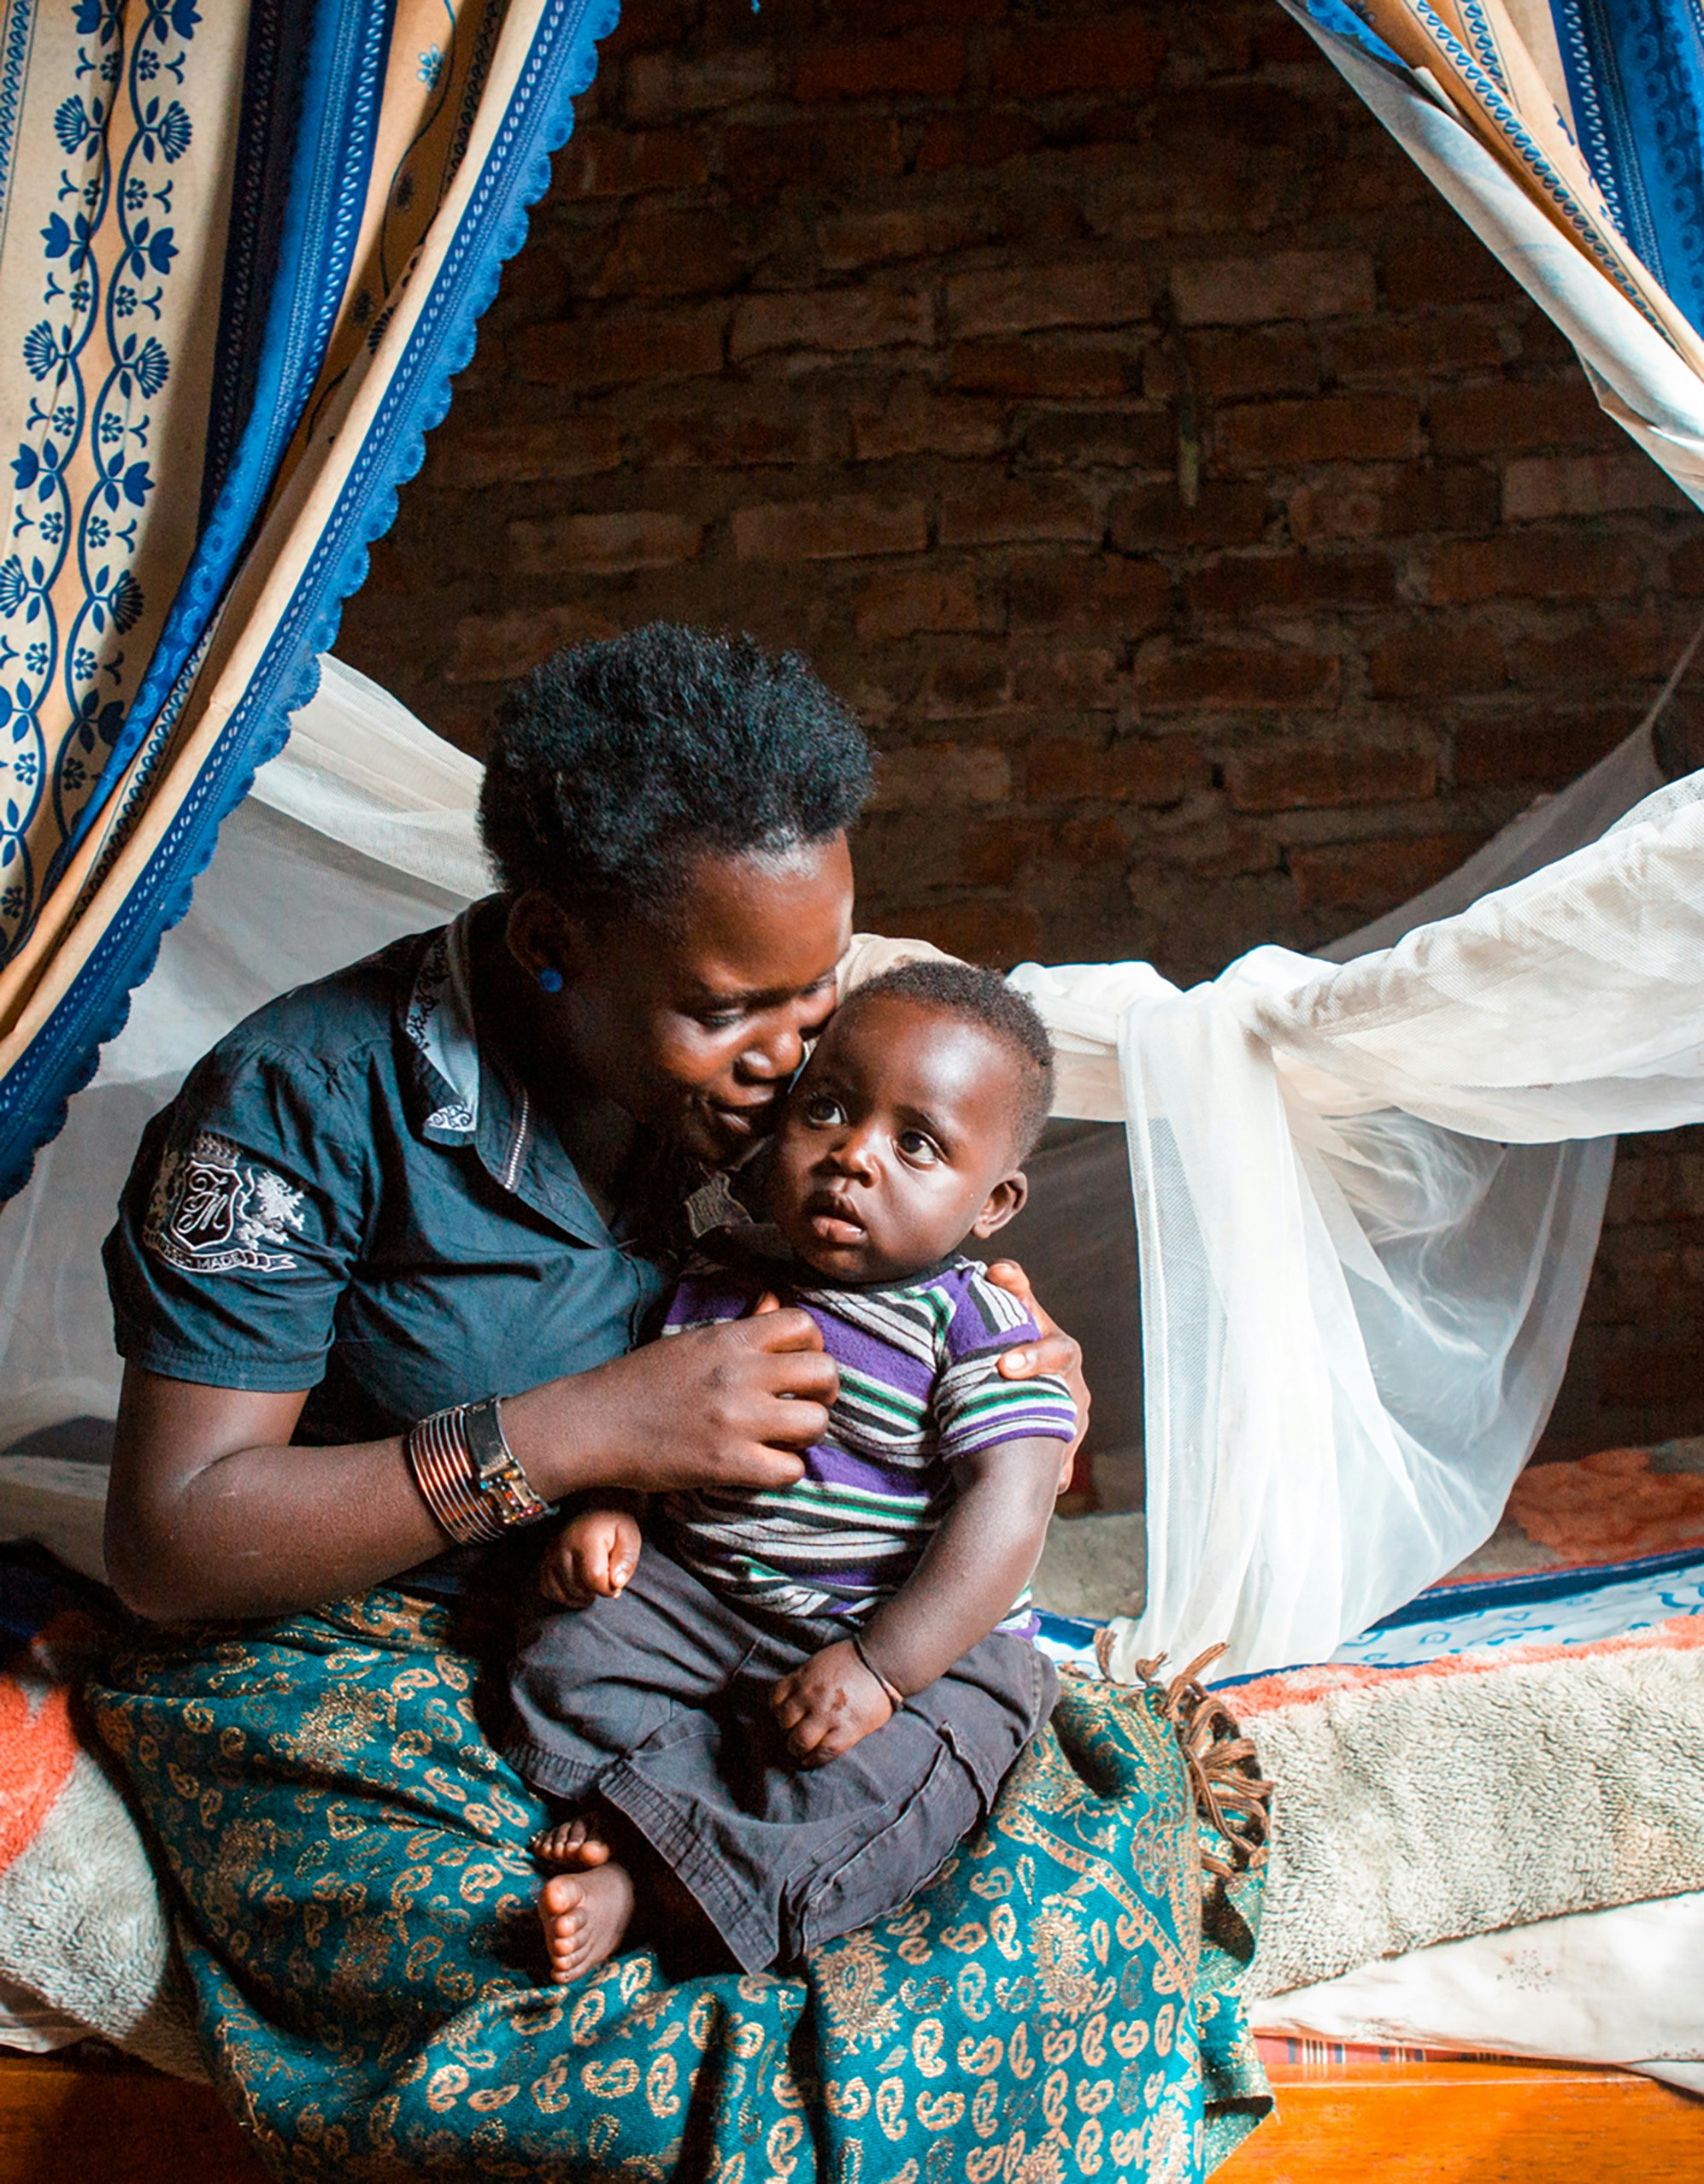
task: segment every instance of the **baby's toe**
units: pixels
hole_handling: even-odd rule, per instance
[[[582,1952],[586,1916],[585,1894],[581,1884],[569,1875],[558,1875],[547,1882],[540,1895],[539,1911],[552,1976],[558,1984],[573,1977],[578,1959]]]
[[[534,1856],[543,1864],[572,1868],[602,1861],[609,1855],[591,1820],[585,1815],[577,1815],[548,1828],[533,1840]]]
[[[560,1985],[577,1980],[609,1956],[620,1943],[633,1911],[633,1891],[631,1877],[622,1866],[610,1859],[582,1880],[567,1874],[555,1875],[541,1892],[539,1906],[552,1979]]]
[[[541,1913],[548,1922],[572,1916],[584,1908],[585,1891],[582,1883],[570,1873],[554,1875],[544,1884],[540,1895]]]

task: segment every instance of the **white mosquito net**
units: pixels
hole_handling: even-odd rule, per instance
[[[1115,1666],[1229,1638],[1236,1669],[1317,1658],[1443,1573],[1490,1531],[1554,1399],[1595,1247],[1616,1131],[1669,1126],[1704,1115],[1704,775],[1660,789],[1646,728],[1564,795],[1517,822],[1443,888],[1345,945],[1359,950],[1342,965],[1262,948],[1187,993],[1143,963],[1022,968],[1014,978],[1048,1018],[1061,1057],[1058,1114],[1125,1122],[1143,1280],[1094,1300],[1102,1350],[1142,1347],[1149,1543],[1147,1608],[1116,1629]],[[473,825],[479,771],[368,680],[328,658],[319,693],[222,834],[217,856],[68,1124],[0,1220],[0,1447],[73,1417],[111,1418],[120,1379],[97,1250],[142,1125],[206,1046],[267,996],[449,914],[489,884]],[[1075,1190],[1067,1147],[1034,1271],[1096,1260],[1097,1234],[1130,1218],[1093,1188],[1100,1148],[1090,1141]],[[896,951],[863,945],[861,972]]]
[[[402,933],[441,923],[491,884],[473,827],[480,769],[367,678],[327,657],[318,696],[293,719],[287,748],[258,773],[250,796],[226,819],[188,915],[165,936],[154,974],[133,995],[125,1030],[104,1048],[96,1079],[72,1101],[65,1130],[38,1155],[28,1186],[0,1212],[0,1447],[8,1448],[67,1418],[115,1417],[120,1376],[99,1252],[144,1122],[173,1095],[190,1066],[233,1025],[273,995],[359,958]]]

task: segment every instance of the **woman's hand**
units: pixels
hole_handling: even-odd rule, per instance
[[[722,1486],[779,1487],[793,1483],[803,1472],[798,1452],[823,1436],[838,1388],[837,1370],[824,1352],[820,1330],[803,1310],[784,1308],[667,1337],[585,1372],[505,1399],[502,1416],[510,1445],[538,1491],[554,1500],[574,1490],[613,1487],[655,1490]]]
[[[1065,1381],[1077,1409],[1077,1430],[1074,1439],[1065,1447],[1061,1460],[1058,1491],[1064,1494],[1070,1483],[1076,1454],[1089,1429],[1091,1397],[1083,1371],[1082,1347],[1059,1326],[1037,1300],[1020,1264],[1002,1259],[988,1266],[988,1278],[1021,1302],[1041,1329],[1041,1342],[1019,1346],[1002,1355],[998,1367],[1003,1377],[1019,1379],[1049,1373]]]

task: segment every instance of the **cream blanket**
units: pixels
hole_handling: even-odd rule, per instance
[[[1591,1646],[1539,1646],[1387,1670],[1334,1665],[1271,1678],[1225,1694],[1278,1787],[1265,1917],[1250,1991],[1270,1995],[1443,1940],[1704,1888],[1704,1617],[1689,1616]]]

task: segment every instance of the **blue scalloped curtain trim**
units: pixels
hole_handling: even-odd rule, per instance
[[[265,344],[260,330],[279,296],[293,174],[314,132],[308,93],[310,74],[328,84],[328,71],[314,64],[323,56],[314,10],[285,0],[251,0],[214,382],[210,398],[201,524],[209,521],[244,429],[253,410],[256,384]]]
[[[238,178],[259,191],[233,198],[226,255],[238,280],[227,279],[214,377],[215,394],[246,381],[246,420],[151,658],[91,794],[51,864],[43,896],[104,814],[209,626],[244,552],[320,367],[347,286],[371,174],[395,0],[320,0],[306,14],[296,0],[267,0],[251,21]],[[264,316],[255,311],[268,257],[273,262]],[[278,76],[298,71],[300,89],[284,93]],[[210,434],[209,462],[220,460]]]
[[[1296,4],[1319,27],[1349,41],[1384,64],[1408,72],[1401,58],[1346,0],[1296,0]]]
[[[220,822],[247,793],[257,768],[284,746],[290,717],[317,688],[319,655],[333,643],[343,603],[365,578],[368,547],[395,520],[399,487],[420,467],[426,435],[448,411],[450,379],[472,360],[477,322],[496,295],[502,267],[525,241],[529,209],[549,184],[550,156],[571,134],[573,99],[595,77],[596,44],[618,21],[618,0],[555,0],[544,12],[491,154],[425,305],[414,339],[392,375],[379,414],[357,454],[349,480],[241,702],[169,830],[66,995],[0,1088],[0,1201],[21,1189],[37,1152],[62,1128],[68,1101],[94,1074],[100,1045],[123,1028],[132,991],[151,972],[163,934],[188,911],[195,880],[213,857]]]
[[[34,0],[13,0],[0,24],[0,219],[7,199],[30,50],[33,39],[38,10]]]
[[[1704,21],[1695,0],[1551,0],[1551,10],[1571,97],[1578,142],[1627,241],[1694,327],[1704,332]]]

